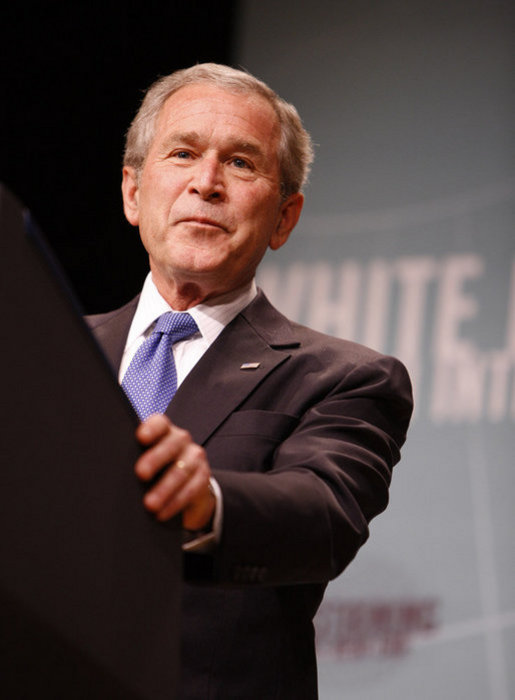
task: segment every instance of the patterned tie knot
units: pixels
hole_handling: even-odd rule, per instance
[[[167,312],[159,317],[153,332],[165,334],[170,336],[172,342],[187,338],[198,331],[198,326],[190,314],[182,312],[181,313]]]

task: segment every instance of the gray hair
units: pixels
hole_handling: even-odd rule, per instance
[[[184,86],[201,83],[208,83],[232,92],[257,94],[265,98],[272,106],[278,118],[280,129],[280,140],[278,153],[281,176],[281,193],[284,198],[301,191],[306,182],[314,154],[311,138],[303,126],[295,107],[281,98],[263,82],[246,72],[215,63],[204,63],[178,71],[158,79],[147,91],[140,108],[131,124],[127,133],[124,156],[124,165],[131,166],[140,174],[154,137],[157,118],[166,100]]]

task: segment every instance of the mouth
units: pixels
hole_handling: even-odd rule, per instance
[[[181,219],[179,223],[183,223],[197,225],[206,228],[215,228],[220,229],[226,232],[229,230],[225,227],[222,223],[210,218],[206,217],[186,217],[188,218]]]

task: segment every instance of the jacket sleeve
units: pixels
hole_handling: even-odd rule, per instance
[[[316,398],[295,421],[292,416],[282,416],[281,421],[287,433],[277,444],[271,443],[268,467],[263,470],[219,470],[213,471],[223,493],[223,535],[211,556],[188,554],[185,558],[186,579],[232,584],[253,584],[270,585],[325,582],[337,576],[348,564],[368,537],[368,523],[386,507],[393,466],[398,460],[412,411],[411,385],[405,367],[394,358],[377,355],[365,363],[356,365],[341,378],[334,381],[324,396],[314,391]],[[252,441],[248,437],[249,459],[252,455]]]

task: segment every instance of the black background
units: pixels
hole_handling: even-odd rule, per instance
[[[237,0],[167,2],[151,0],[120,3],[52,2],[13,3],[2,10],[0,25],[1,68],[0,133],[0,179],[29,208],[59,258],[86,313],[105,311],[124,303],[138,291],[149,265],[137,232],[123,217],[120,189],[124,135],[140,103],[145,89],[159,76],[204,60],[232,64],[235,27],[237,20]]]

